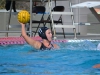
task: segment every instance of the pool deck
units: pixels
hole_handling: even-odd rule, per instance
[[[100,40],[100,35],[94,34],[89,34],[87,35],[77,35],[77,39],[96,39]],[[8,37],[20,37],[21,33],[11,33],[10,35],[10,32]],[[65,39],[74,39],[74,35],[66,35],[66,38]],[[63,35],[57,35],[57,39],[64,39],[64,38]],[[4,33],[0,33],[0,38],[6,37]]]
[[[78,34],[77,39],[93,39],[100,40],[100,35],[91,35],[83,36],[79,35]],[[66,39],[74,39],[74,36],[68,36],[67,34]],[[59,39],[64,38],[62,36],[58,36]]]

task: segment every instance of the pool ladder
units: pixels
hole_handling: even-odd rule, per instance
[[[71,12],[57,12],[51,11],[52,7],[52,0],[51,1],[50,3],[50,0],[49,1],[49,7],[51,19],[53,27],[54,37],[55,40],[56,38],[56,28],[64,28],[62,29],[67,28],[73,29],[74,35],[74,39],[78,39],[76,37],[76,28],[74,24],[74,15],[73,11],[71,7],[72,5],[71,1],[69,1],[70,11]],[[54,24],[53,14],[54,15],[70,15],[71,16],[72,24],[73,25],[66,25],[58,24]],[[64,37],[65,39],[65,34]]]

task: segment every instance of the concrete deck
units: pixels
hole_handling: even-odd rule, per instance
[[[86,35],[82,36],[84,35],[77,35],[77,39],[94,39],[98,40],[96,39],[100,40],[100,35],[98,34],[90,34]],[[63,35],[57,35],[57,37],[56,35],[57,39],[74,39],[74,35],[66,35],[66,38],[63,37]],[[20,37],[21,33],[9,33],[9,36],[7,37]],[[6,37],[5,34],[6,33],[0,33],[0,38],[5,37]]]
[[[100,40],[100,35],[89,35],[85,36],[77,35],[77,39],[91,39]],[[66,36],[66,39],[74,39],[74,36]],[[58,39],[62,39],[64,37],[62,36],[58,36]]]

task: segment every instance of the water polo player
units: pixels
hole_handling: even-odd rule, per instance
[[[48,50],[55,48],[60,48],[55,44],[51,44],[52,38],[52,34],[50,29],[46,27],[41,27],[38,31],[39,36],[42,38],[42,42],[37,41],[29,37],[26,32],[25,28],[25,24],[21,23],[20,23],[22,27],[21,31],[22,29],[22,34],[23,38],[27,41],[26,42],[32,46],[37,49],[45,50],[49,49]]]

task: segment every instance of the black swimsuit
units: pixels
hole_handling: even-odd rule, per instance
[[[43,43],[42,44],[40,48],[40,50],[49,50],[53,49],[53,45],[52,43],[50,48],[45,47]]]

